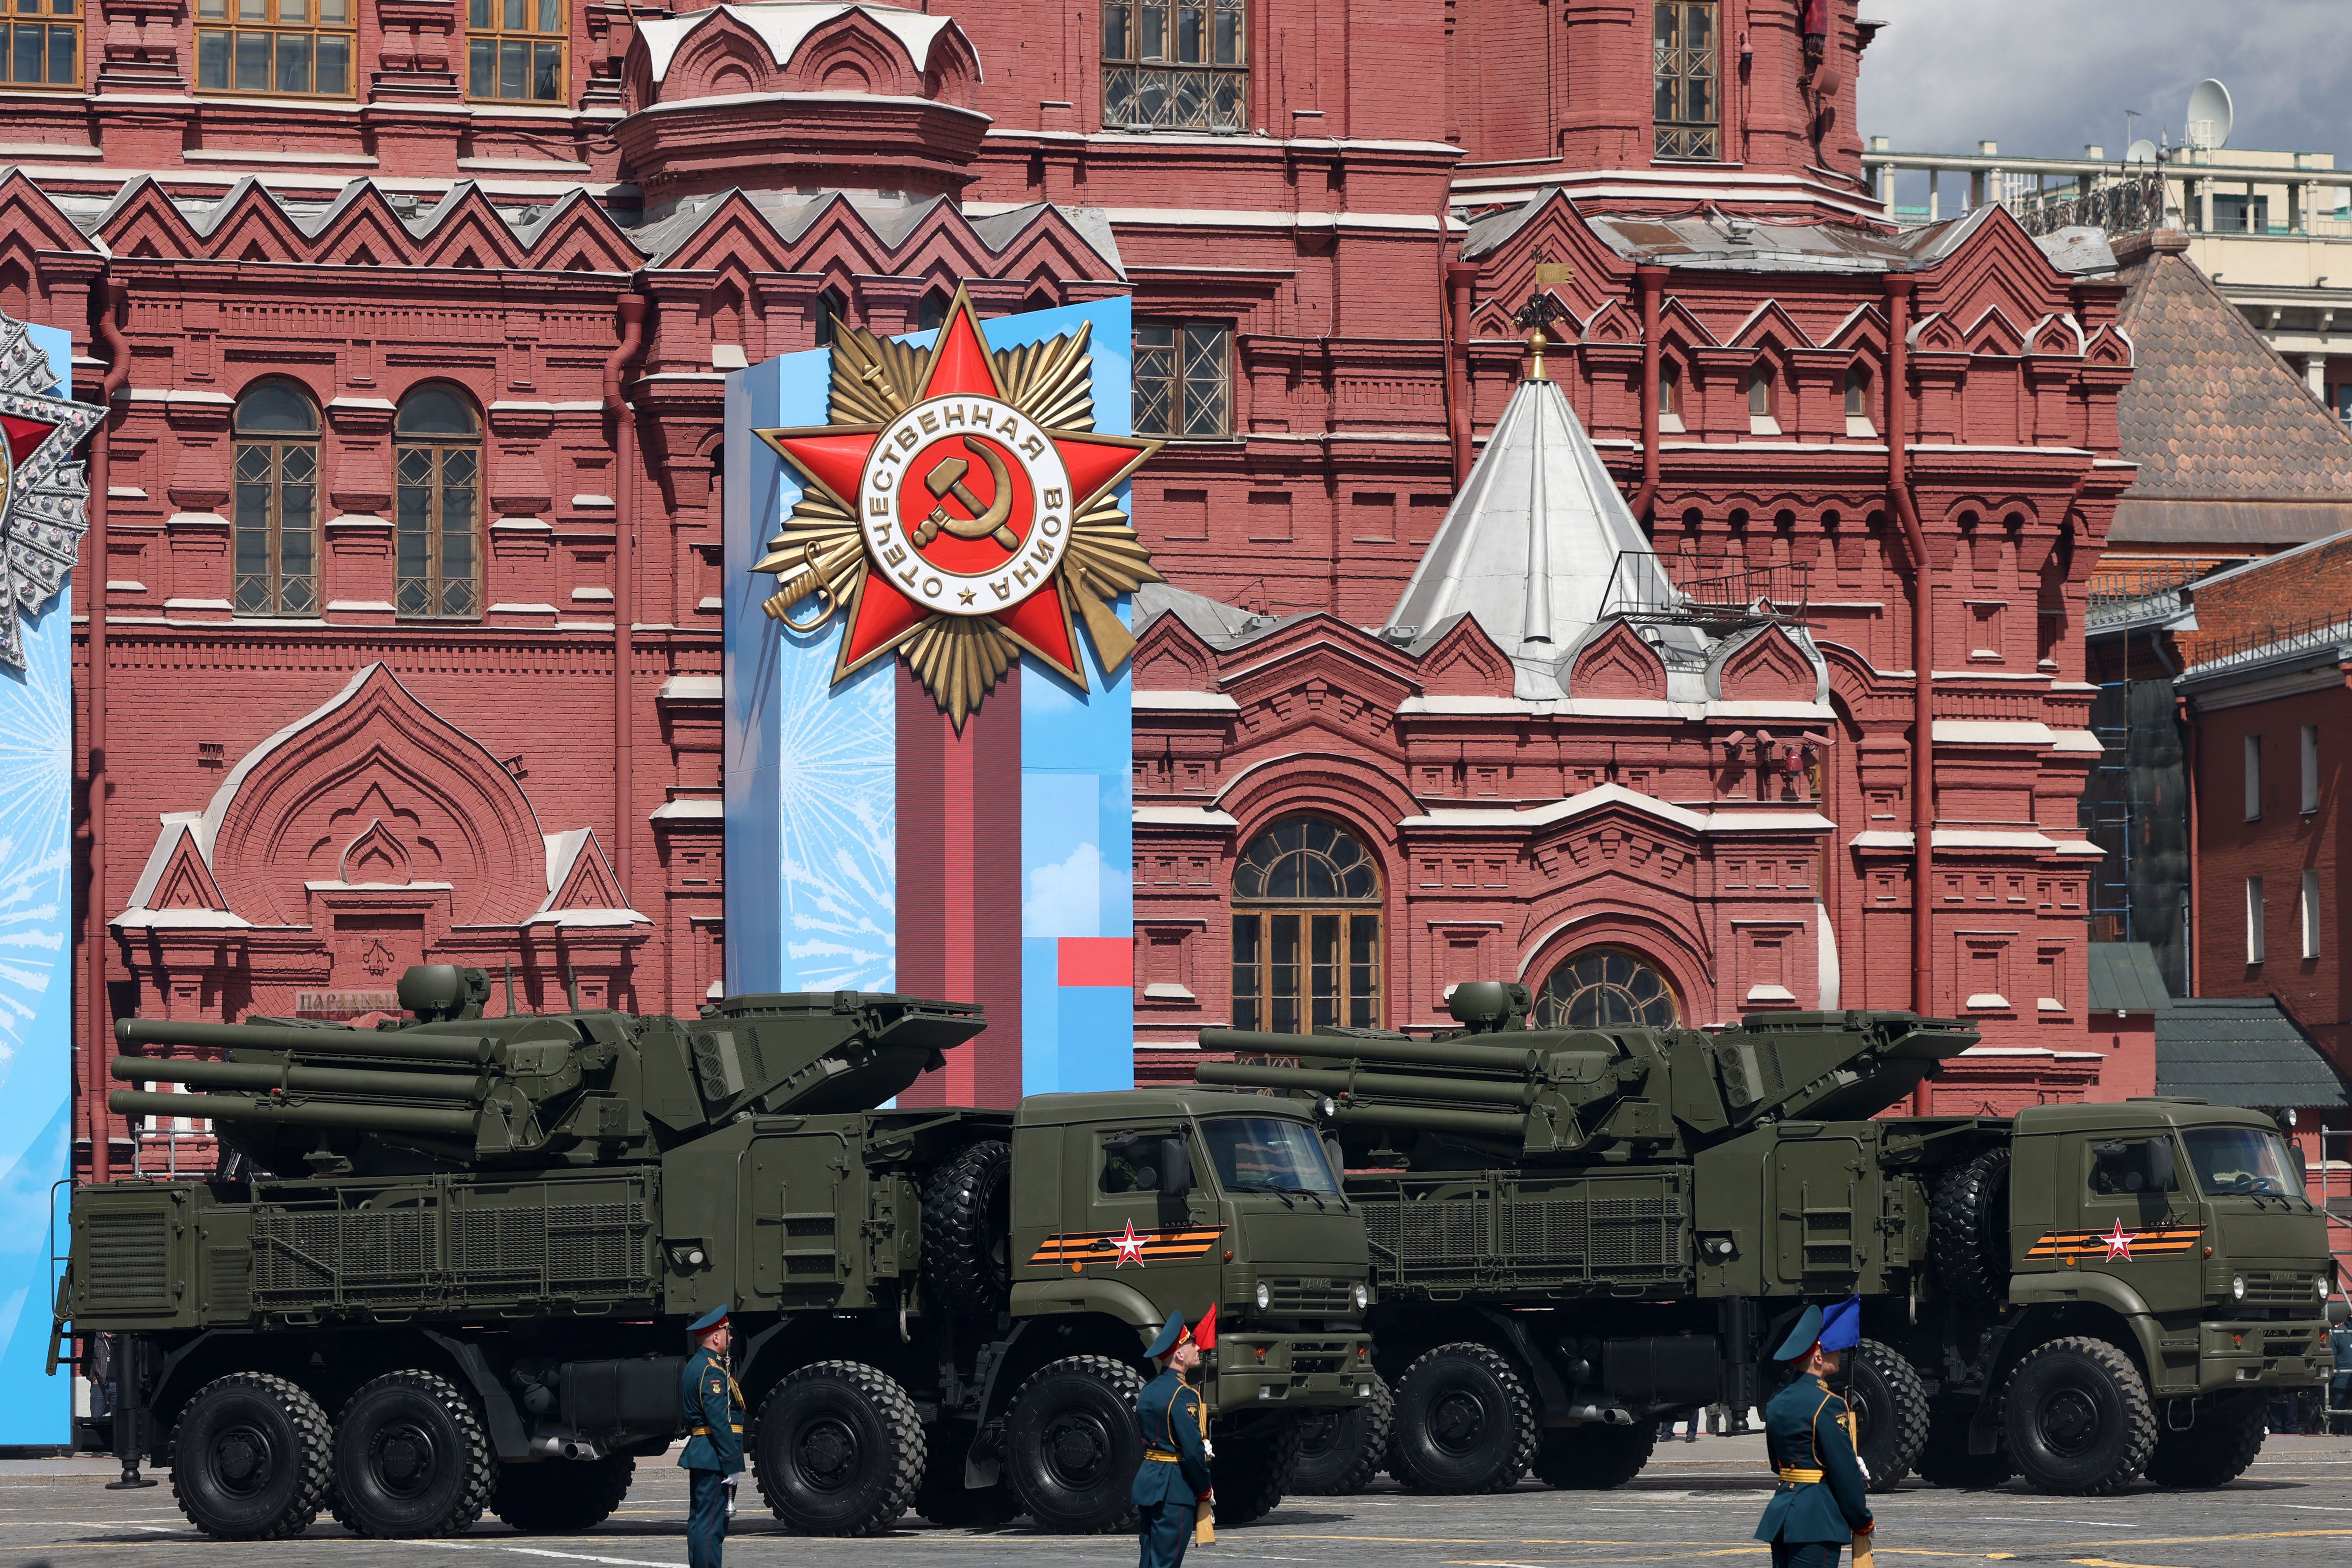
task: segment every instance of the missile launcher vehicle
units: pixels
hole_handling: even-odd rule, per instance
[[[114,1075],[135,1085],[110,1096],[118,1113],[209,1119],[225,1154],[210,1179],[121,1180],[77,1190],[51,1358],[111,1371],[115,1449],[129,1479],[167,1456],[181,1508],[208,1535],[251,1540],[300,1533],[322,1508],[369,1537],[453,1534],[489,1510],[523,1531],[587,1530],[620,1502],[638,1458],[661,1453],[680,1431],[684,1325],[715,1305],[730,1308],[751,1468],[772,1511],[803,1534],[870,1535],[912,1508],[942,1523],[1032,1516],[1043,1528],[1076,1533],[1127,1528],[1140,1445],[1131,1410],[1150,1341],[1171,1312],[1218,1311],[1221,1333],[1200,1377],[1212,1416],[1220,1520],[1243,1523],[1280,1500],[1308,1412],[1371,1402],[1367,1240],[1304,1105],[1194,1088],[1032,1097],[1013,1110],[882,1108],[985,1027],[976,1007],[860,992],[726,998],[690,1020],[598,1010],[483,1017],[490,988],[482,972],[439,965],[409,969],[399,991],[410,1017],[372,1030],[278,1019],[234,1025],[126,1019]]]
[[[2219,1485],[2242,1472],[2260,1445],[2269,1396],[2325,1383],[2329,1260],[2324,1215],[2306,1199],[2299,1159],[2267,1115],[2178,1099],[2030,1106],[2013,1117],[1887,1115],[1978,1035],[1969,1025],[1896,1012],[1766,1013],[1717,1032],[1624,1026],[1531,1030],[1526,988],[1482,981],[1455,987],[1450,1007],[1464,1029],[1421,1039],[1392,1031],[1325,1028],[1310,1035],[1203,1031],[1201,1046],[1237,1056],[1197,1068],[1202,1084],[1260,1090],[1307,1108],[1340,1149],[1348,1197],[1370,1228],[1379,1298],[1369,1320],[1383,1384],[1372,1405],[1332,1412],[1311,1427],[1296,1490],[1349,1491],[1384,1464],[1410,1486],[1446,1493],[1497,1490],[1532,1470],[1559,1488],[1613,1487],[1647,1462],[1661,1416],[1718,1405],[1739,1414],[1764,1404],[1780,1376],[1769,1354],[1804,1304],[1862,1296],[1865,1340],[1848,1362],[1864,1462],[1882,1490],[1913,1471],[1939,1484],[1983,1484],[2020,1472],[2046,1491],[2109,1492],[2142,1474],[2169,1485]]]

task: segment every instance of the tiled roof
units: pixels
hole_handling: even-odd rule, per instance
[[[2089,1008],[2095,1013],[2166,1011],[2173,1005],[2150,945],[2146,943],[2093,943],[2088,946],[2087,996]]]
[[[2109,542],[2224,538],[2243,543],[2294,542],[2352,527],[2352,434],[2309,393],[2301,376],[2173,245],[2159,243],[2132,257],[2119,275],[2129,287],[2118,319],[2136,347],[2136,373],[2117,402],[2123,457],[2139,465],[2139,476],[2122,502]]]
[[[2352,1104],[2343,1081],[2273,998],[2177,998],[2155,1018],[2158,1094],[2203,1098],[2216,1103],[2263,1109],[2333,1107]]]

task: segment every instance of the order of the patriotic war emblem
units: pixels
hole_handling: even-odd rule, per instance
[[[797,632],[812,632],[839,612],[846,620],[834,679],[896,652],[958,728],[1015,658],[1025,652],[1084,689],[1087,685],[1076,625],[1083,619],[1103,669],[1123,665],[1134,644],[1113,608],[1118,596],[1160,577],[1112,492],[1161,443],[1094,433],[1088,329],[1017,349],[992,351],[965,291],[960,287],[931,348],[920,349],[845,329],[833,348],[829,425],[757,431],[807,482],[784,527],[751,570],[781,580],[762,608]]]
[[[21,672],[26,666],[22,616],[41,614],[54,603],[77,559],[79,542],[88,527],[85,465],[71,459],[75,448],[103,419],[103,410],[51,394],[55,378],[47,358],[21,321],[0,315],[0,663]]]

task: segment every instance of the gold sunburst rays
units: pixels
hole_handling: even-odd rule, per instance
[[[840,328],[833,347],[829,420],[835,423],[887,423],[916,401],[928,370],[932,350],[890,341],[859,329]]]
[[[1089,321],[1074,333],[992,353],[998,380],[1005,390],[1005,400],[1045,429],[1091,432],[1094,428]]]
[[[984,619],[933,616],[900,647],[910,671],[946,712],[956,733],[961,734],[965,720],[984,695],[1003,675],[1020,653],[1019,644],[992,622]]]

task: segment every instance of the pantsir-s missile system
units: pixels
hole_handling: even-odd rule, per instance
[[[1015,1110],[879,1109],[985,1026],[975,1007],[855,992],[727,998],[691,1020],[599,1011],[483,1017],[490,986],[479,970],[411,968],[399,991],[413,1017],[373,1030],[268,1019],[240,1025],[123,1019],[119,1040],[175,1054],[118,1056],[116,1077],[193,1092],[116,1091],[118,1113],[209,1118],[226,1151],[215,1178],[118,1181],[77,1191],[56,1343],[105,1346],[114,1385],[115,1448],[127,1471],[169,1453],[175,1496],[196,1526],[221,1539],[299,1534],[323,1507],[365,1536],[460,1532],[488,1508],[520,1530],[582,1531],[604,1519],[627,1490],[636,1458],[663,1451],[681,1427],[682,1325],[717,1304],[731,1307],[756,1482],[775,1515],[803,1534],[872,1534],[911,1507],[943,1523],[1030,1516],[1056,1531],[1124,1529],[1141,1445],[1131,1413],[1149,1341],[1170,1312],[1218,1308],[1222,1333],[1201,1378],[1212,1414],[1220,1521],[1245,1522],[1280,1500],[1309,1412],[1371,1404],[1367,1239],[1303,1107],[1195,1089],[1031,1097]]]
[[[1379,1290],[1370,1322],[1383,1386],[1373,1406],[1331,1413],[1311,1429],[1297,1490],[1350,1491],[1383,1465],[1421,1490],[1472,1493],[1512,1485],[1529,1469],[1555,1487],[1612,1487],[1648,1460],[1660,1416],[1717,1405],[1742,1414],[1769,1397],[1769,1350],[1806,1302],[1863,1296],[1866,1335],[1849,1369],[1873,1485],[1889,1488],[1909,1472],[1954,1485],[2024,1475],[2050,1491],[2107,1492],[2144,1473],[2168,1484],[2219,1485],[2252,1462],[2271,1393],[2320,1385],[2330,1272],[2324,1218],[2305,1197],[2299,1163],[2267,1116],[2179,1100],[2031,1107],[2013,1118],[1883,1116],[1979,1036],[1968,1025],[1902,1013],[1772,1013],[1711,1032],[1632,1027],[1529,1030],[1526,988],[1482,981],[1455,987],[1450,1006],[1465,1029],[1424,1040],[1392,1031],[1327,1029],[1307,1036],[1204,1030],[1202,1047],[1237,1055],[1196,1070],[1202,1084],[1263,1089],[1307,1109],[1344,1150],[1348,1197],[1367,1218]]]

